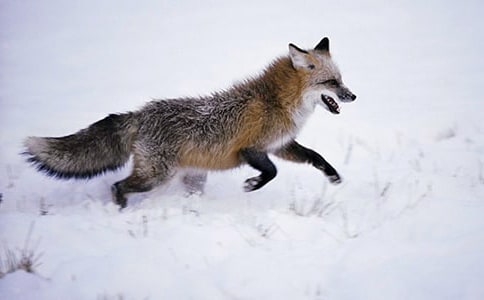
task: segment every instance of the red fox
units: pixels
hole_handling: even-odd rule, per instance
[[[203,189],[207,171],[229,169],[247,164],[259,171],[261,175],[245,180],[244,191],[254,191],[264,186],[276,176],[277,170],[268,154],[299,163],[309,163],[324,173],[333,184],[342,181],[336,170],[318,153],[301,145],[294,140],[317,104],[334,114],[340,114],[339,102],[351,102],[357,98],[343,83],[339,70],[331,58],[328,38],[323,38],[313,50],[303,50],[289,43],[289,55],[275,59],[259,76],[248,79],[225,90],[203,97],[154,100],[137,111],[111,115],[74,134],[62,137],[28,137],[25,142],[27,160],[35,165],[37,169],[57,178],[88,178],[121,168],[133,155],[133,169],[130,176],[112,185],[113,200],[122,208],[127,206],[127,193],[145,192],[167,181],[180,169],[198,170],[183,180],[195,190]]]

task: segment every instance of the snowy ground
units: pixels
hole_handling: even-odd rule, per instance
[[[5,1],[0,1],[0,125],[1,129],[0,168],[0,258],[5,263],[8,249],[19,255],[25,247],[40,256],[34,273],[19,271],[0,277],[0,299],[484,299],[484,138],[482,82],[484,75],[484,22],[481,16],[484,6],[480,1],[370,1],[362,2],[338,1],[330,4],[323,1],[199,1]],[[300,135],[299,142],[320,151],[346,179],[342,185],[332,187],[316,169],[275,160],[280,175],[260,192],[243,193],[242,182],[255,172],[247,167],[210,176],[205,196],[185,198],[178,182],[146,194],[131,197],[128,208],[120,213],[110,201],[109,186],[127,174],[130,168],[89,181],[56,181],[37,173],[20,158],[22,140],[28,135],[55,136],[70,134],[111,113],[136,109],[149,99],[210,93],[259,71],[275,57],[286,53],[289,41],[303,47],[312,47],[324,36],[330,36],[332,51],[347,85],[359,96],[356,102],[343,106],[341,115],[333,116],[319,108]]]

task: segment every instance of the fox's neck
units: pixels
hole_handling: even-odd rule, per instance
[[[306,122],[309,116],[314,110],[314,105],[303,101],[302,94],[307,75],[295,69],[289,57],[283,57],[277,59],[265,69],[263,73],[258,77],[246,82],[243,86],[243,91],[245,91],[257,101],[262,101],[266,110],[254,113],[255,116],[260,112],[259,119],[264,123],[261,124],[264,140],[270,142],[266,146],[270,149],[280,147],[296,137],[296,136]]]
[[[289,57],[282,57],[275,60],[266,68],[262,74],[255,78],[247,81],[239,87],[239,88],[255,91],[260,100],[266,102],[272,106],[279,106],[285,109],[290,109],[296,107],[300,104],[303,85],[303,81],[300,74],[295,70]]]

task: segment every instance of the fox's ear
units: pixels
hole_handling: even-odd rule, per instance
[[[291,43],[290,45],[289,43],[289,52],[291,60],[293,65],[296,69],[300,68],[307,69],[314,69],[314,65],[311,62],[309,57],[309,53],[307,51],[303,50]]]
[[[330,53],[329,52],[329,39],[326,37],[325,37],[316,45],[315,50],[326,52]]]

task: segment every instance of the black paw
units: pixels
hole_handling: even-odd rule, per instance
[[[247,192],[255,191],[255,190],[259,189],[267,183],[267,181],[264,181],[260,176],[256,177],[253,177],[246,180],[244,186],[244,191]]]
[[[113,200],[114,203],[120,206],[120,210],[124,209],[127,205],[127,199],[121,194],[116,186],[117,185],[112,185],[111,189]]]
[[[338,173],[332,175],[328,175],[328,178],[330,182],[331,183],[335,185],[339,184],[343,181],[342,180]]]

